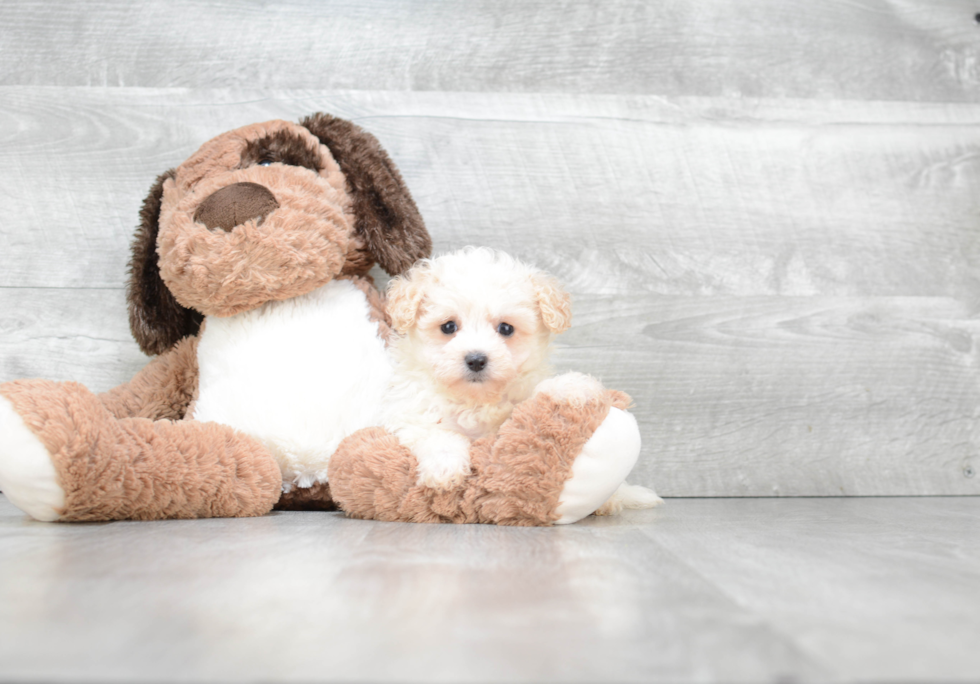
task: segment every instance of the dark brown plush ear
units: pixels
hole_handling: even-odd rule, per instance
[[[431,240],[418,209],[397,169],[375,137],[352,123],[323,113],[316,113],[299,122],[328,147],[346,177],[356,218],[356,231],[364,240],[368,249],[380,266],[391,275],[397,275],[408,269],[414,262],[431,255]]]
[[[144,353],[156,355],[164,352],[184,337],[198,332],[203,315],[198,312],[184,307],[176,301],[160,276],[156,246],[159,227],[158,223],[164,182],[176,175],[172,169],[157,178],[142,206],[140,213],[141,221],[133,239],[127,291],[127,297],[131,332]]]

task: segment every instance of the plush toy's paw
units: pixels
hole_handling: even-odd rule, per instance
[[[59,483],[56,471],[48,451],[37,437],[29,429],[8,399],[0,395],[0,489],[11,502],[32,517],[41,521],[53,521],[58,519],[65,502],[65,493]]]
[[[606,391],[600,381],[591,376],[577,372],[568,372],[546,379],[537,385],[532,395],[545,394],[557,401],[566,402],[572,406],[579,407],[583,406],[591,400],[596,399]]]
[[[635,418],[629,413],[613,406],[606,417],[583,447],[572,467],[572,475],[564,484],[556,511],[559,517],[555,524],[567,524],[575,522],[591,514],[602,506],[625,480],[638,458],[641,443],[639,430]]]
[[[442,491],[452,490],[460,486],[470,474],[470,441],[460,434],[440,431],[429,435],[415,444],[412,449],[417,461],[417,484]]]
[[[600,516],[617,515],[625,509],[644,509],[656,507],[662,504],[663,500],[651,489],[640,486],[630,485],[624,482],[602,506],[595,511],[595,515]]]

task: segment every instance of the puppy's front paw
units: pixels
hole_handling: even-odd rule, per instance
[[[545,394],[558,401],[563,401],[575,406],[583,406],[591,400],[600,396],[605,390],[600,381],[593,377],[585,374],[573,371],[564,373],[547,379],[539,383],[534,390],[534,394]]]
[[[418,463],[417,474],[417,484],[434,489],[445,491],[455,489],[470,475],[469,440],[459,434],[443,432],[431,435],[417,444],[413,450]]]

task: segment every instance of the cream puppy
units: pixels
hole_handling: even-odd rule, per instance
[[[419,484],[444,489],[455,487],[469,472],[469,449],[472,441],[494,432],[508,418],[516,404],[530,396],[538,383],[552,374],[546,360],[552,336],[569,328],[571,313],[569,297],[553,278],[504,254],[487,248],[467,248],[416,264],[411,270],[390,282],[385,300],[393,328],[400,334],[391,345],[395,373],[385,403],[384,426],[412,450],[418,460]]]
[[[391,344],[394,373],[384,404],[384,427],[413,452],[418,462],[418,484],[440,489],[454,489],[469,473],[470,442],[495,432],[519,403],[543,387],[561,393],[562,387],[601,386],[595,379],[574,372],[554,378],[547,358],[553,336],[566,330],[571,322],[570,297],[553,277],[497,250],[472,247],[421,262],[389,283],[385,302],[397,336]],[[624,507],[648,507],[661,502],[651,490],[624,484],[598,512],[606,514],[618,513]]]

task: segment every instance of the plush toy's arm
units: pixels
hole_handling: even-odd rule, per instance
[[[156,420],[162,419],[179,420],[184,417],[190,404],[194,400],[198,385],[198,370],[196,352],[198,339],[195,335],[183,339],[167,351],[156,357],[129,382],[97,395],[105,408],[117,418],[141,417]]]
[[[392,334],[391,321],[386,309],[383,297],[376,287],[372,278],[368,275],[361,276],[342,276],[337,280],[348,280],[364,293],[368,303],[370,320],[376,323],[378,327],[378,336],[387,344]]]

